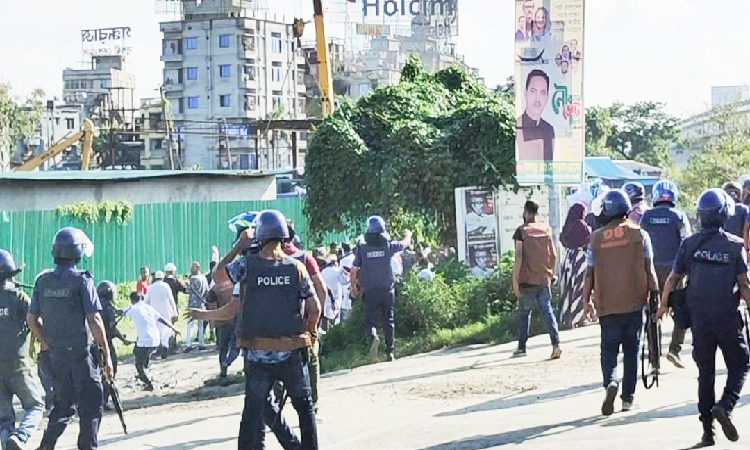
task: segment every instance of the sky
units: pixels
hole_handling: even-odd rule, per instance
[[[683,117],[705,111],[710,103],[710,86],[716,85],[750,84],[750,33],[741,32],[746,18],[750,17],[750,1],[740,0],[587,0],[584,51],[584,100],[586,105],[608,105],[614,102],[658,101],[666,103],[668,112]],[[128,26],[132,28],[130,71],[136,74],[137,97],[154,97],[162,78],[160,18],[155,0],[42,0],[22,1],[0,0],[0,81],[11,84],[15,93],[22,95],[40,86],[50,97],[62,97],[62,71],[67,67],[78,68],[82,62],[80,36],[81,29]],[[459,24],[458,51],[466,56],[467,64],[478,68],[490,87],[503,82],[513,73],[515,17],[513,0],[459,0]],[[307,20],[312,18],[311,0],[267,0],[271,10],[290,18],[301,15]],[[362,10],[359,2],[351,9]]]

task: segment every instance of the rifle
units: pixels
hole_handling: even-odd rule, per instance
[[[122,405],[118,391],[115,384],[114,379],[108,377],[105,371],[103,359],[103,352],[100,346],[95,347],[94,355],[100,367],[102,377],[102,381],[110,392],[114,407],[119,417],[124,433],[127,434],[127,426],[124,419],[124,414]]]
[[[33,289],[34,287],[35,286],[26,284],[16,281],[12,281],[12,283],[17,287],[15,288]]]
[[[645,388],[650,390],[654,385],[659,386],[658,378],[659,374],[661,351],[661,328],[657,314],[659,303],[659,294],[657,290],[650,293],[649,298],[645,328],[646,338],[642,343],[641,362],[642,380]],[[645,351],[647,346],[648,352],[648,364],[652,369],[647,372]]]

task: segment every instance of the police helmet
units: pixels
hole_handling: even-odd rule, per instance
[[[386,224],[383,218],[379,216],[371,216],[367,222],[367,233],[381,234],[386,232]]]
[[[735,202],[739,202],[741,200],[742,188],[739,183],[735,182],[728,182],[723,185],[723,189]]]
[[[697,204],[697,213],[700,223],[703,228],[718,228],[724,225],[726,221],[731,214],[733,207],[733,202],[729,196],[722,190],[716,188],[712,188],[703,192],[699,198]]]
[[[653,204],[656,204],[666,202],[676,204],[679,197],[679,192],[676,183],[670,180],[663,179],[654,184],[652,191]]]
[[[97,287],[97,293],[100,299],[105,300],[111,303],[116,300],[117,292],[117,288],[115,284],[110,281],[106,280],[99,283]]]
[[[644,197],[645,189],[643,185],[639,182],[627,182],[623,187],[623,189],[627,194],[632,204],[633,203],[642,201]]]
[[[83,256],[90,257],[93,253],[94,249],[93,244],[84,232],[78,228],[70,227],[66,227],[59,230],[54,237],[52,254],[55,259],[60,259],[64,260],[77,261]]]
[[[256,236],[259,241],[263,242],[274,239],[283,240],[289,239],[289,230],[286,219],[282,213],[276,210],[265,210],[259,214],[257,221]]]
[[[629,212],[632,207],[632,205],[628,196],[623,189],[614,189],[607,192],[602,199],[602,216],[609,219],[621,217],[625,216]]]
[[[15,263],[14,259],[11,253],[4,249],[0,249],[0,279],[7,279],[12,277],[16,275],[21,272],[23,268],[18,268]]]

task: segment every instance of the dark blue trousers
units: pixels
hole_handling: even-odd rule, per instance
[[[740,396],[750,364],[750,355],[748,351],[748,344],[743,330],[744,324],[741,315],[738,310],[721,317],[702,314],[692,314],[693,357],[699,370],[698,380],[699,384],[698,407],[701,422],[712,422],[711,408],[715,405],[715,361],[717,348],[721,350],[728,372],[725,388],[718,404],[729,412],[733,410]]]
[[[238,441],[238,450],[261,450],[265,449],[264,440],[263,423],[271,421],[268,425],[273,429],[281,422],[274,423],[270,416],[269,411],[276,413],[277,408],[271,409],[276,403],[271,395],[271,391],[275,382],[279,381],[283,383],[292,404],[299,416],[301,439],[300,450],[318,450],[317,430],[313,406],[307,360],[303,355],[302,350],[296,350],[287,360],[277,363],[264,363],[245,360],[245,402],[243,410]]]
[[[363,300],[365,311],[365,331],[370,340],[377,336],[377,329],[378,323],[382,323],[385,336],[386,348],[386,353],[392,353],[394,349],[395,321],[395,315],[394,311],[395,301],[395,292],[391,289],[371,289],[363,292]]]
[[[98,441],[97,436],[102,416],[103,396],[100,369],[92,353],[92,349],[88,347],[81,349],[50,349],[50,357],[52,365],[52,375],[54,394],[54,404],[49,417],[49,423],[42,439],[42,444],[53,447],[64,431],[71,418],[77,412],[80,422],[80,428],[78,440],[78,450],[94,450],[98,448]]]
[[[644,322],[644,317],[642,309],[629,313],[608,315],[599,318],[601,330],[601,365],[603,376],[603,384],[605,388],[613,381],[617,381],[617,363],[620,346],[622,346],[623,358],[623,375],[621,397],[623,401],[632,402],[636,388],[638,368],[638,360],[641,344],[641,338]]]

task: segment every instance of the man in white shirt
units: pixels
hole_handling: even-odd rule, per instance
[[[351,313],[352,305],[350,294],[350,275],[353,265],[355,257],[354,251],[344,256],[340,262],[340,266],[342,270],[342,274],[346,280],[344,287],[343,297],[341,305],[341,321],[344,321],[348,319]]]
[[[154,275],[154,283],[149,287],[144,300],[145,304],[152,306],[167,322],[175,323],[177,319],[177,310],[171,287],[164,281],[164,272],[158,270]],[[159,324],[160,336],[160,344],[161,358],[166,360],[170,340],[173,335],[173,329],[163,324]]]
[[[338,323],[341,307],[348,282],[343,270],[338,264],[336,255],[332,254],[327,257],[327,265],[322,271],[322,277],[327,287],[327,296],[324,308],[324,323],[323,328],[327,331],[333,325]]]
[[[137,378],[141,380],[145,385],[145,390],[150,391],[154,390],[153,384],[148,372],[149,364],[151,355],[155,352],[161,342],[161,334],[159,329],[159,325],[167,327],[178,334],[181,334],[175,328],[162,317],[157,310],[143,301],[141,295],[136,292],[132,292],[130,296],[132,305],[129,309],[125,311],[125,315],[132,320],[136,330],[137,336],[136,346],[134,350]]]

